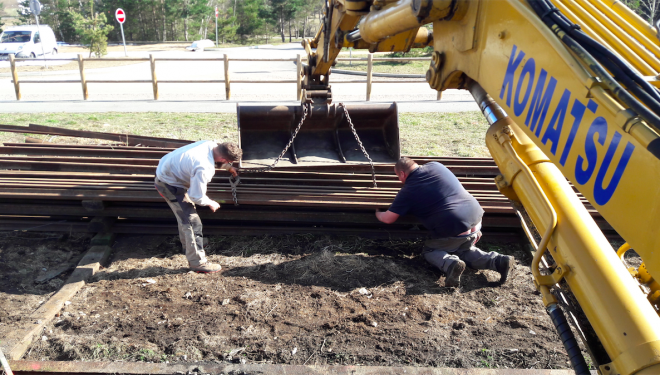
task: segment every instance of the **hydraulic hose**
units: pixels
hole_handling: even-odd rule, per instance
[[[550,6],[543,0],[528,0],[530,5],[541,19],[560,39],[569,48],[604,82],[614,95],[618,99],[645,120],[656,129],[660,129],[660,118],[652,111],[642,104],[622,87],[601,65],[588,51],[562,28],[559,23],[564,23],[566,21],[555,15],[560,11],[552,5]],[[569,28],[575,29],[580,27],[572,23]]]
[[[557,24],[567,33],[571,36],[586,49],[598,51],[602,55],[600,58],[596,57],[597,60],[605,65],[608,70],[612,71],[608,66],[614,64],[627,76],[640,86],[652,97],[657,101],[660,101],[660,94],[656,88],[646,81],[637,73],[633,70],[627,62],[602,45],[582,31],[579,26],[573,23],[561,12],[552,10],[550,15]],[[550,9],[556,9],[553,5],[546,0],[546,6]]]
[[[557,304],[551,304],[546,309],[557,331],[569,357],[572,367],[577,375],[590,375],[589,367],[586,362],[579,347],[576,339],[572,332],[564,314]]]

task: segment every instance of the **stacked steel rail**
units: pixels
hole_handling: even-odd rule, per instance
[[[174,148],[191,142],[186,141],[147,137],[129,137],[119,134],[61,131],[62,135],[75,135],[120,141],[137,144],[168,145],[164,147],[110,146],[34,143],[5,143],[0,151],[0,187],[0,230],[85,230],[88,220],[93,217],[120,217],[114,228],[115,232],[142,233],[176,233],[172,213],[152,185],[159,159]],[[374,209],[387,209],[402,185],[393,173],[391,164],[376,164],[378,187],[373,189],[370,166],[358,164],[330,164],[303,167],[282,167],[266,173],[243,173],[237,191],[239,206],[234,205],[227,173],[219,169],[208,187],[208,196],[222,204],[222,210],[215,214],[204,208],[199,209],[207,234],[244,234],[313,233],[353,234],[383,237],[421,237],[425,231],[413,217],[405,217],[387,227],[375,220]],[[497,190],[493,179],[499,172],[492,159],[412,156],[420,164],[438,160],[456,174],[466,189],[478,199],[485,211],[484,226],[489,231],[510,233],[521,225],[509,201]],[[610,228],[585,199],[581,198],[604,230]],[[53,134],[53,127],[35,127],[30,130]]]

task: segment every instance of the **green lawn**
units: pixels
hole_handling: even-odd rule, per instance
[[[31,123],[72,129],[195,140],[209,139],[220,141],[237,141],[236,114],[208,113],[148,113],[64,113],[4,114],[0,116],[1,124],[26,126]],[[399,115],[399,122],[402,153],[410,155],[451,156],[489,156],[484,140],[488,125],[481,112],[464,112],[462,113],[405,113]],[[37,138],[56,143],[102,143],[107,141],[65,137],[0,132],[0,142],[24,142],[25,136]]]
[[[429,68],[430,60],[428,61],[409,61],[405,62],[389,61],[373,61],[373,72],[382,73],[416,74],[420,74],[424,75]],[[349,70],[362,71],[367,72],[367,61],[353,61],[349,62],[343,61],[338,61],[334,68],[335,69]]]

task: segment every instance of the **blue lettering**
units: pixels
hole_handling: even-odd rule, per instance
[[[607,151],[604,159],[601,165],[595,181],[594,192],[594,197],[597,204],[602,205],[606,204],[611,198],[618,185],[621,178],[630,159],[632,153],[635,147],[632,143],[628,142],[607,188],[603,188],[604,179],[613,157],[618,147],[622,135],[618,132],[615,132]]]
[[[587,164],[586,169],[583,169],[584,165],[584,158],[580,155],[578,156],[575,168],[575,175],[577,183],[581,185],[585,184],[591,177],[594,171],[597,162],[598,152],[594,140],[594,134],[598,133],[598,143],[603,146],[604,144],[607,133],[608,124],[604,118],[599,116],[592,123],[585,139],[585,149]]]
[[[507,68],[502,86],[500,95],[500,99],[503,99],[505,91],[508,87],[508,92],[506,102],[507,106],[511,107],[511,103],[512,91],[514,83],[514,74],[526,54],[521,50],[516,58],[517,45],[513,45],[513,46],[509,62],[508,63]]]
[[[571,110],[571,114],[575,119],[571,128],[570,132],[560,159],[560,164],[564,167],[568,155],[572,147],[573,142],[578,129],[583,117],[586,108],[595,113],[598,105],[590,99],[586,107],[577,99],[575,99],[573,106]]]
[[[531,91],[533,86],[535,74],[535,63],[534,59],[529,59],[524,66],[519,79],[514,99],[514,107],[513,107],[515,116],[520,116],[526,108]],[[522,103],[519,99],[522,86],[525,80],[525,76],[529,76],[527,87],[524,96]]]
[[[552,76],[544,93],[543,90],[547,75],[547,70],[542,69],[540,73],[532,99],[528,113],[525,120],[525,124],[529,127],[532,132],[536,129],[537,138],[540,135],[541,129],[546,117],[548,109],[552,99],[557,82],[557,80]]]
[[[572,93],[566,88],[543,136],[542,143],[545,145],[549,139],[552,143],[551,151],[553,155],[555,155],[561,133],[571,94]],[[539,125],[539,133],[541,128]]]

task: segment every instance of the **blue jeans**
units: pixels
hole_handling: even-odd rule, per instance
[[[464,237],[451,237],[430,239],[425,242],[425,247],[422,254],[427,261],[441,270],[446,273],[451,265],[459,259],[465,262],[468,267],[479,270],[482,269],[496,270],[496,259],[502,255],[492,251],[487,253],[474,246],[481,236],[481,232],[478,231]]]

